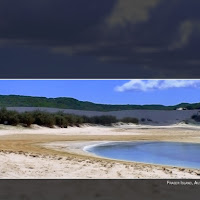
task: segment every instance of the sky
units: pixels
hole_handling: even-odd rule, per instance
[[[189,103],[195,103],[200,102],[200,80],[149,80],[135,79],[133,80],[0,80],[0,95],[9,95],[14,94],[14,95],[37,96],[53,98],[58,97],[71,97],[79,100],[105,104],[136,104],[141,105],[148,104],[152,104],[173,105],[184,102]]]
[[[8,0],[4,1],[0,1],[0,64],[1,70],[0,77],[10,78],[23,77],[29,78],[40,77],[66,78],[70,77],[77,78],[157,78],[200,78],[200,59],[199,55],[200,37],[200,14],[199,10],[200,4],[200,0],[102,0],[98,1],[90,0],[36,0],[32,1],[22,0]]]

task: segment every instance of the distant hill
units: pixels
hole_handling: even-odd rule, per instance
[[[80,101],[76,99],[72,98],[64,97],[55,98],[37,97],[28,96],[12,95],[0,95],[0,107],[45,107],[50,108],[71,109],[77,110],[98,111],[111,111],[132,110],[175,110],[178,108],[185,108],[189,110],[200,109],[200,103],[188,104],[190,103],[183,103],[176,105],[172,106],[156,105],[118,105],[100,104],[84,101]]]

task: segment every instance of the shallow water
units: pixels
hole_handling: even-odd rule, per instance
[[[193,168],[200,169],[200,144],[192,143],[170,142],[110,142],[104,144],[94,145],[90,147],[86,148],[86,151],[93,153],[99,156],[109,158],[121,160],[148,163],[164,165],[183,167]]]

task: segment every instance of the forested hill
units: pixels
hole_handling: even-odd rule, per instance
[[[185,108],[189,110],[198,109],[200,109],[200,103],[191,104],[187,103],[184,103],[173,106],[153,105],[117,105],[101,104],[97,104],[90,102],[84,101],[80,101],[76,99],[72,98],[64,97],[55,98],[37,97],[28,96],[12,95],[0,95],[0,107],[48,107],[52,108],[71,109],[77,110],[98,111],[110,111],[131,110],[174,110],[178,108]]]

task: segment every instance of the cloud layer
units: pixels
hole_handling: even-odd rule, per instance
[[[45,49],[49,52],[53,52],[54,56],[58,54],[70,56],[84,56],[97,58],[101,63],[101,67],[106,73],[107,69],[106,63],[112,63],[110,71],[115,71],[115,64],[122,64],[125,70],[131,71],[130,77],[135,77],[139,71],[144,77],[148,76],[167,77],[172,76],[176,72],[176,77],[194,77],[200,75],[199,69],[200,61],[199,55],[200,37],[200,1],[195,0],[108,0],[95,1],[93,0],[36,0],[32,1],[22,0],[8,0],[4,1],[0,1],[0,47],[26,46],[28,48],[35,47]],[[0,63],[1,66],[5,63]]]
[[[160,90],[174,88],[178,88],[195,87],[199,87],[200,85],[200,80],[131,80],[121,86],[118,86],[114,89],[119,92],[132,91],[130,90],[137,91],[143,91],[156,90]]]

